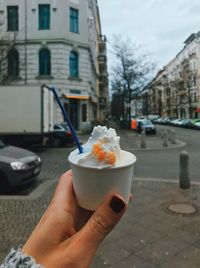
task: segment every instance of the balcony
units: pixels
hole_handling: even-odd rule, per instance
[[[106,74],[101,74],[98,76],[99,82],[99,84],[103,85],[107,85],[108,83],[108,75]]]
[[[107,40],[105,35],[99,35],[99,39],[100,41],[105,43]]]
[[[102,53],[101,52],[97,58],[99,62],[103,62],[103,63],[107,61],[107,57],[106,54]]]
[[[105,72],[106,69],[107,71],[107,56],[104,54],[99,54],[97,58],[99,66],[99,71],[100,73]]]
[[[99,40],[99,49],[100,51],[105,50],[106,50],[106,40],[107,42],[106,37],[105,35],[99,35],[98,42]]]
[[[103,53],[99,54],[97,58],[100,65],[101,64],[106,64],[107,62],[107,58],[106,54],[101,54]]]
[[[105,97],[99,97],[99,103],[100,109],[105,109],[108,104],[107,98]]]
[[[185,57],[181,63],[182,67],[184,68],[188,68],[189,66],[189,60],[186,58]]]
[[[196,52],[190,52],[189,55],[190,58],[196,58]]]
[[[183,96],[187,94],[185,93],[187,93],[185,89],[182,89],[178,91],[177,94],[179,96]]]

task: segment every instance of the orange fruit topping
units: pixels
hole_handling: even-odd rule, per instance
[[[105,159],[106,153],[106,152],[102,150],[101,149],[98,153],[97,157],[99,161],[103,161]]]
[[[116,157],[114,152],[109,151],[109,152],[106,153],[106,163],[113,165],[116,161]]]
[[[92,152],[95,156],[96,155],[100,152],[98,151],[101,151],[101,146],[100,145],[96,143],[96,144],[93,145]]]
[[[97,143],[93,145],[92,149],[92,153],[98,160],[99,161],[106,161],[104,162],[111,165],[115,164],[116,160],[116,156],[114,152],[110,151],[107,152],[103,150],[100,144],[98,143]]]

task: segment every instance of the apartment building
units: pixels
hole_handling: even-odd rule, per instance
[[[1,71],[0,80],[3,85],[0,90],[5,90],[5,85],[13,86],[33,87],[45,84],[56,88],[67,112],[75,128],[79,130],[83,124],[89,122],[97,120],[103,120],[107,114],[108,108],[108,83],[106,49],[106,38],[102,35],[100,17],[97,0],[0,0],[0,42],[10,48],[3,64],[0,60],[1,66]],[[63,121],[62,115],[56,106],[55,113],[55,122]]]
[[[163,70],[160,70],[157,74],[156,76],[147,87],[148,97],[147,104],[148,106],[147,111],[148,109],[148,114],[154,114],[159,115],[163,113],[166,109],[165,104],[164,106],[164,101],[163,82]]]
[[[165,117],[186,118],[200,118],[200,50],[200,32],[192,34],[184,41],[185,47],[159,72],[149,85],[149,102],[150,110],[153,112],[159,113],[160,115]],[[157,108],[159,103],[161,108]],[[155,109],[151,108],[154,107]]]

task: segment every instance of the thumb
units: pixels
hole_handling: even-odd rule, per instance
[[[79,233],[79,239],[83,242],[80,244],[84,245],[84,250],[91,252],[95,252],[101,242],[106,236],[114,227],[120,219],[126,210],[127,206],[122,197],[118,196],[114,195],[116,196],[108,196],[104,201],[98,208],[91,217],[87,223],[81,230]]]

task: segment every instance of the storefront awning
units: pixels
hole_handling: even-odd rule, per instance
[[[200,108],[198,108],[197,107],[196,112],[199,112],[200,114]]]
[[[89,95],[82,95],[84,94],[81,95],[77,94],[73,94],[67,95],[63,94],[63,97],[70,99],[77,99],[88,100],[89,99]]]

